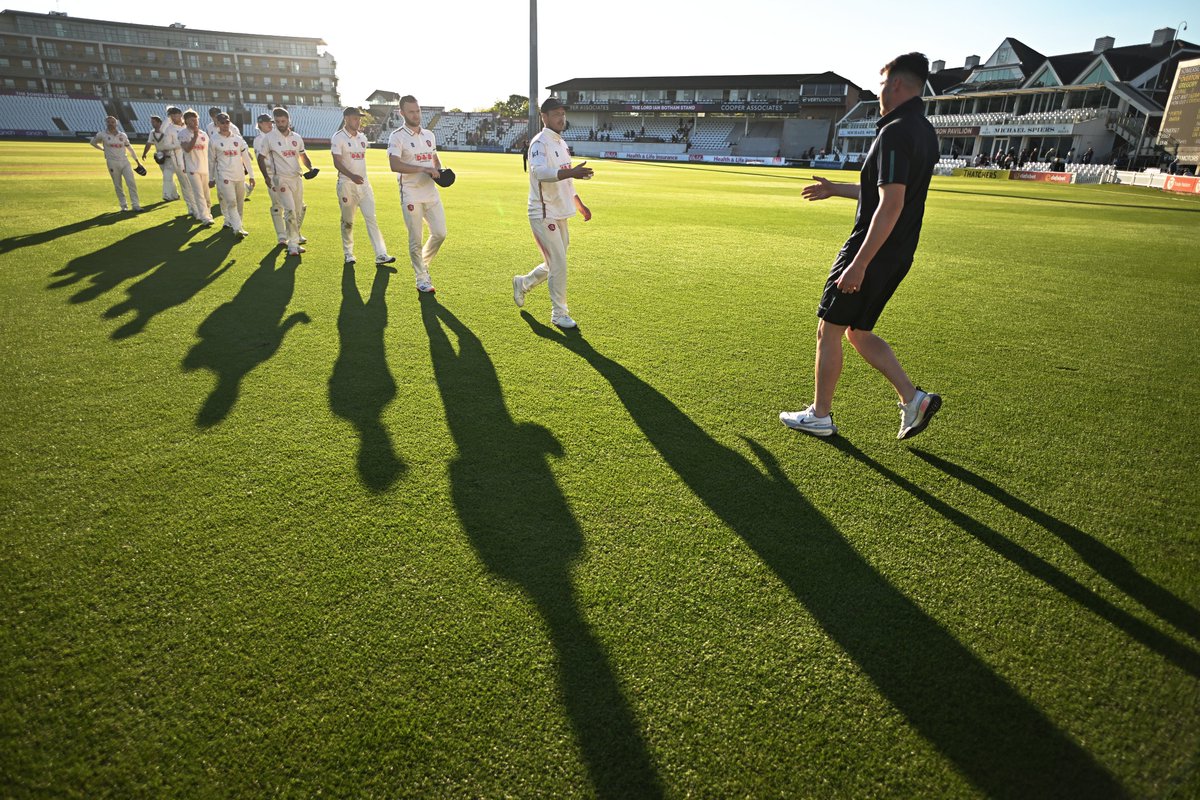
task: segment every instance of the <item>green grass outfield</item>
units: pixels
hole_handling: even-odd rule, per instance
[[[432,269],[437,299],[417,296],[409,268],[377,273],[360,219],[357,270],[344,273],[329,153],[313,153],[323,173],[306,187],[308,252],[298,266],[275,249],[264,191],[247,204],[248,241],[179,222],[180,202],[120,217],[100,155],[81,144],[7,144],[0,158],[0,795],[20,797],[966,797],[1195,797],[1200,795],[1200,355],[1200,201],[1149,190],[934,179],[918,261],[879,325],[918,383],[945,396],[945,408],[921,438],[897,443],[895,399],[885,381],[850,352],[835,408],[842,436],[824,442],[782,428],[776,414],[810,402],[815,301],[854,212],[851,202],[802,203],[803,172],[596,162],[596,179],[579,185],[596,218],[571,222],[570,302],[582,336],[550,330],[546,287],[531,292],[524,317],[511,303],[510,278],[538,262],[524,211],[527,181],[516,156],[446,154],[460,180],[443,194],[450,234]],[[404,256],[404,227],[383,151],[370,153],[381,226],[393,254]],[[138,181],[145,203],[158,199],[158,176]]]

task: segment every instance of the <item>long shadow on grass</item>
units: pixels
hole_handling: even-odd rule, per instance
[[[766,476],[741,454],[717,442],[661,393],[621,365],[598,352],[579,333],[558,334],[522,312],[533,331],[581,357],[609,382],[635,423],[689,488],[752,548],[910,723],[985,794],[998,797],[1063,796],[1119,797],[1125,794],[1119,783],[1084,750],[1058,729],[1034,706],[885,579],[838,532],[791,483],[765,447],[746,440],[768,472]]]
[[[342,277],[342,299],[337,324],[339,336],[339,353],[329,380],[329,401],[333,413],[349,421],[357,431],[360,441],[356,465],[362,482],[373,492],[385,492],[403,473],[407,467],[395,453],[392,442],[382,422],[383,409],[396,397],[397,387],[388,366],[384,338],[388,315],[386,293],[391,273],[389,269],[377,267],[368,301],[364,302],[358,288],[353,265],[346,264]]]
[[[983,477],[961,466],[916,448],[909,448],[913,454],[950,476],[978,490],[1057,537],[1078,554],[1083,562],[1146,608],[1181,631],[1195,638],[1200,638],[1200,611],[1143,575],[1124,557],[1074,526],[1032,506]]]
[[[196,330],[199,340],[183,358],[182,367],[185,372],[203,368],[215,373],[217,383],[197,413],[196,426],[207,429],[226,418],[237,401],[242,381],[249,372],[272,357],[278,350],[288,331],[296,324],[310,322],[307,314],[299,312],[283,318],[294,292],[298,259],[288,259],[277,269],[277,261],[281,252],[277,247],[261,261],[259,267],[249,276],[233,299],[215,309]]]
[[[183,250],[170,253],[161,266],[140,280],[126,288],[126,299],[106,310],[103,315],[106,319],[114,319],[133,312],[134,317],[123,324],[112,333],[112,339],[124,339],[141,332],[153,318],[169,309],[186,303],[230,269],[237,260],[225,261],[237,240],[230,230],[222,230],[201,241],[190,242]]]
[[[875,471],[998,554],[1090,611],[1123,631],[1132,638],[1194,676],[1200,677],[1200,654],[1105,599],[1044,559],[1015,543],[989,527],[935,497],[925,490],[874,460],[842,437],[832,437],[827,441],[830,445]]]
[[[156,226],[138,231],[91,253],[76,258],[51,274],[58,279],[49,284],[48,289],[64,288],[86,279],[90,282],[69,298],[70,303],[83,303],[94,299],[127,281],[135,278],[166,262],[171,255],[177,253],[191,237],[204,229],[192,227],[186,219],[175,219]]]
[[[88,219],[75,222],[52,229],[0,239],[0,255],[22,248],[44,244],[65,236],[69,236],[96,228],[112,225],[124,220],[134,220],[135,215],[118,212],[108,212]],[[164,203],[160,203],[144,206],[143,210],[147,212]]]
[[[621,691],[603,647],[585,622],[570,580],[571,566],[583,550],[583,535],[545,459],[563,454],[551,432],[535,424],[516,424],[507,409],[495,368],[477,337],[433,296],[421,295],[422,318],[428,334],[434,372],[458,454],[450,469],[453,501],[474,548],[491,571],[516,584],[530,596],[549,629],[558,658],[560,691],[597,796],[612,798],[651,798],[663,795],[658,778],[632,712]]]

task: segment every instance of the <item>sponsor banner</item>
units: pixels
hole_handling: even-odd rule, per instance
[[[823,160],[819,159],[815,159],[811,163],[812,168],[825,169],[841,170],[843,163],[840,159],[827,159]]]
[[[935,130],[938,136],[945,136],[962,137],[979,135],[980,131],[980,126],[961,126],[959,127],[936,127]]]
[[[706,163],[718,163],[747,165],[784,166],[786,162],[784,158],[720,155],[711,155],[696,153],[645,153],[607,150],[600,153],[598,157],[608,159]]]
[[[31,130],[9,129],[0,129],[0,136],[38,137],[45,137],[49,135],[46,130]]]
[[[1021,170],[1013,170],[1009,177],[1014,180],[1055,183],[1062,184],[1070,184],[1075,182],[1075,174],[1066,172],[1056,172]]]
[[[1074,125],[1070,123],[1064,124],[1044,124],[1038,125],[1032,124],[1024,125],[1020,124],[992,125],[980,126],[978,133],[983,136],[1014,136],[1070,134],[1074,131]]]
[[[1175,192],[1200,194],[1200,178],[1189,176],[1168,176],[1163,185],[1163,190]]]
[[[951,175],[955,177],[963,177],[1004,180],[1009,178],[1009,170],[977,168],[956,168],[952,170]]]

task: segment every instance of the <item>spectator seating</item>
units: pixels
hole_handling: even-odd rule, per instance
[[[107,112],[99,99],[81,99],[50,95],[0,95],[0,129],[13,130],[45,131],[48,136],[72,137],[82,133],[91,134],[104,129],[104,122]]]
[[[304,138],[316,142],[327,142],[342,125],[342,106],[301,105],[287,106],[293,128]],[[261,104],[248,104],[248,121],[243,127],[243,135],[248,140],[259,132],[253,121],[261,114],[271,114],[271,107]]]
[[[699,150],[723,150],[729,146],[729,139],[734,129],[736,121],[730,118],[720,119],[712,119],[706,118],[697,120],[690,137],[690,151]]]

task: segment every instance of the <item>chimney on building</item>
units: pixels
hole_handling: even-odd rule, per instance
[[[1115,38],[1110,36],[1096,38],[1093,50],[1093,54],[1100,54],[1108,50],[1112,49],[1115,44]]]
[[[965,68],[970,69],[974,69],[979,65],[980,61],[980,57],[977,55],[971,55],[966,58],[965,64]]]
[[[941,72],[940,71],[945,68],[945,60],[934,60],[930,66],[930,74]]]
[[[1151,44],[1152,48],[1168,44],[1174,41],[1176,32],[1175,28],[1165,27],[1154,32]]]

